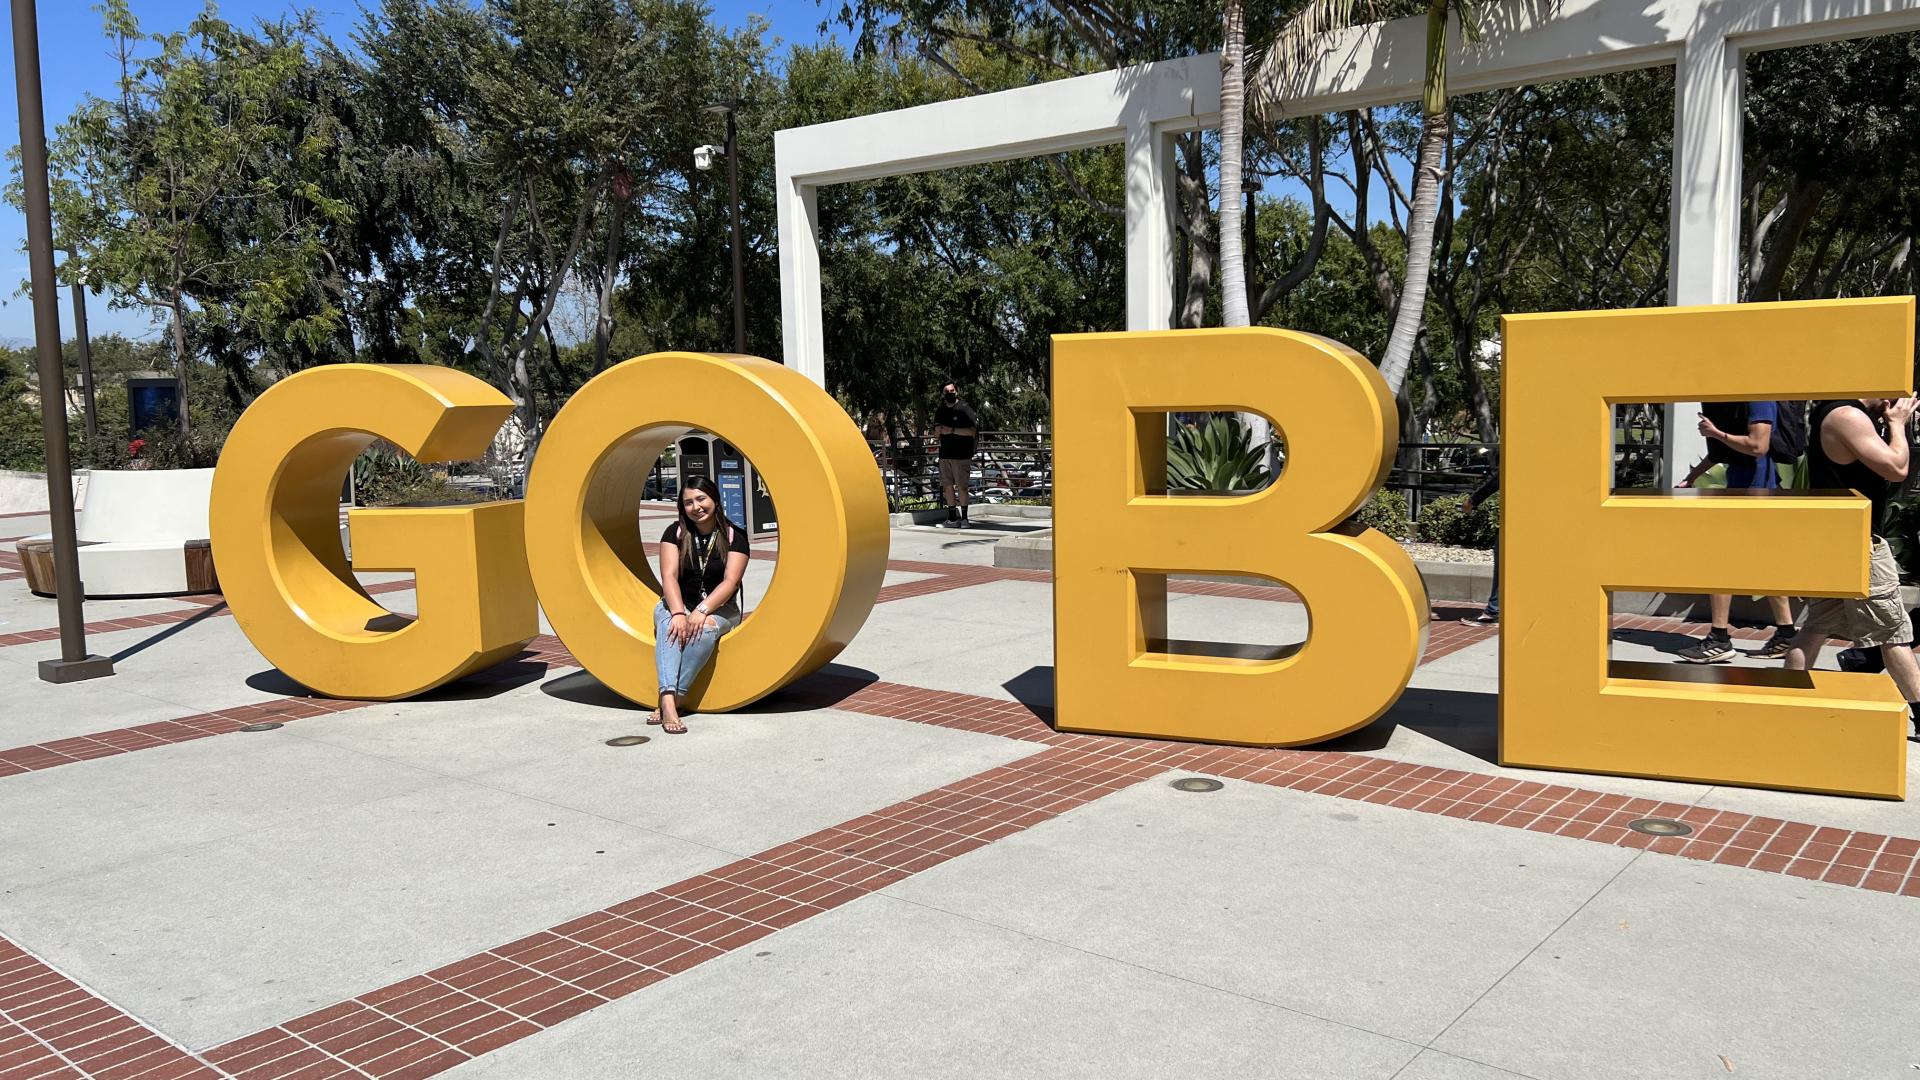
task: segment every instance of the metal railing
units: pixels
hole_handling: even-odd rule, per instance
[[[1052,504],[1053,458],[1049,432],[982,432],[978,438],[969,478],[974,501]],[[1403,444],[1385,486],[1406,495],[1411,516],[1417,519],[1423,507],[1434,500],[1472,492],[1496,466],[1498,446],[1475,442],[1424,442]],[[890,511],[938,508],[942,503],[936,436],[870,443],[885,479]],[[1662,405],[1617,405],[1615,428],[1615,486],[1624,488],[1654,486],[1659,475],[1662,452]]]
[[[1053,460],[1050,434],[1042,432],[990,432],[979,433],[970,469],[970,488],[974,502],[1013,502],[1029,504],[1051,504],[1053,484]],[[938,458],[938,436],[906,437],[892,443],[870,442],[883,475],[891,512],[938,508],[943,503]]]

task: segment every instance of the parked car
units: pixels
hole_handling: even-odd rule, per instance
[[[1025,487],[1018,491],[1015,497],[1023,499],[1051,499],[1051,487]]]
[[[1004,487],[984,488],[976,493],[977,500],[988,503],[1001,503],[1015,497],[1013,491]]]

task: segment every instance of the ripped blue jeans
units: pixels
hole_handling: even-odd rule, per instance
[[[654,616],[656,635],[656,667],[659,693],[683,696],[710,660],[721,637],[734,628],[738,620],[737,613],[731,618],[718,614],[710,615],[706,624],[694,640],[683,644],[672,641],[670,635],[672,615],[663,602],[657,604]]]

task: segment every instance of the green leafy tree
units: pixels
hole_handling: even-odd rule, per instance
[[[60,130],[51,151],[57,246],[69,251],[66,275],[108,295],[115,306],[152,308],[166,320],[183,401],[190,399],[195,317],[211,313],[211,322],[234,321],[260,332],[309,337],[327,332],[339,318],[338,310],[300,313],[289,302],[316,261],[323,226],[347,212],[299,176],[324,165],[329,155],[324,141],[301,137],[293,120],[302,107],[294,88],[306,64],[304,24],[282,23],[256,38],[219,18],[211,4],[184,32],[144,35],[125,0],[107,0],[102,6],[107,36],[115,45],[120,71],[114,99],[89,96]],[[292,202],[307,210],[294,216],[273,211]],[[192,410],[182,410],[183,431]]]

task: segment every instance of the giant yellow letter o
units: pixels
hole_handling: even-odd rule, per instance
[[[670,352],[629,360],[596,377],[571,398],[544,434],[530,477],[527,498],[527,549],[542,605],[556,634],[589,672],[624,698],[652,706],[657,695],[652,614],[661,592],[638,530],[637,517],[645,472],[670,442],[692,427],[722,435],[750,458],[780,503],[780,559],[772,585],[740,627],[722,639],[714,660],[688,694],[690,704],[711,712],[742,707],[819,668],[842,650],[864,624],[886,573],[889,524],[883,483],[869,447],[849,417],[821,387],[780,364],[752,357]]]
[[[410,697],[510,658],[538,633],[537,607],[525,562],[521,503],[504,502],[438,507],[353,510],[349,519],[355,559],[350,566],[339,536],[338,499],[353,460],[379,436],[424,461],[458,460],[482,455],[513,405],[485,382],[452,369],[431,366],[343,364],[311,369],[275,383],[248,408],[225,442],[215,474],[210,509],[212,549],[227,605],[254,646],[283,673],[318,692],[335,697],[388,700]],[[415,570],[418,617],[394,630],[392,614],[365,594],[352,575],[357,570]]]

